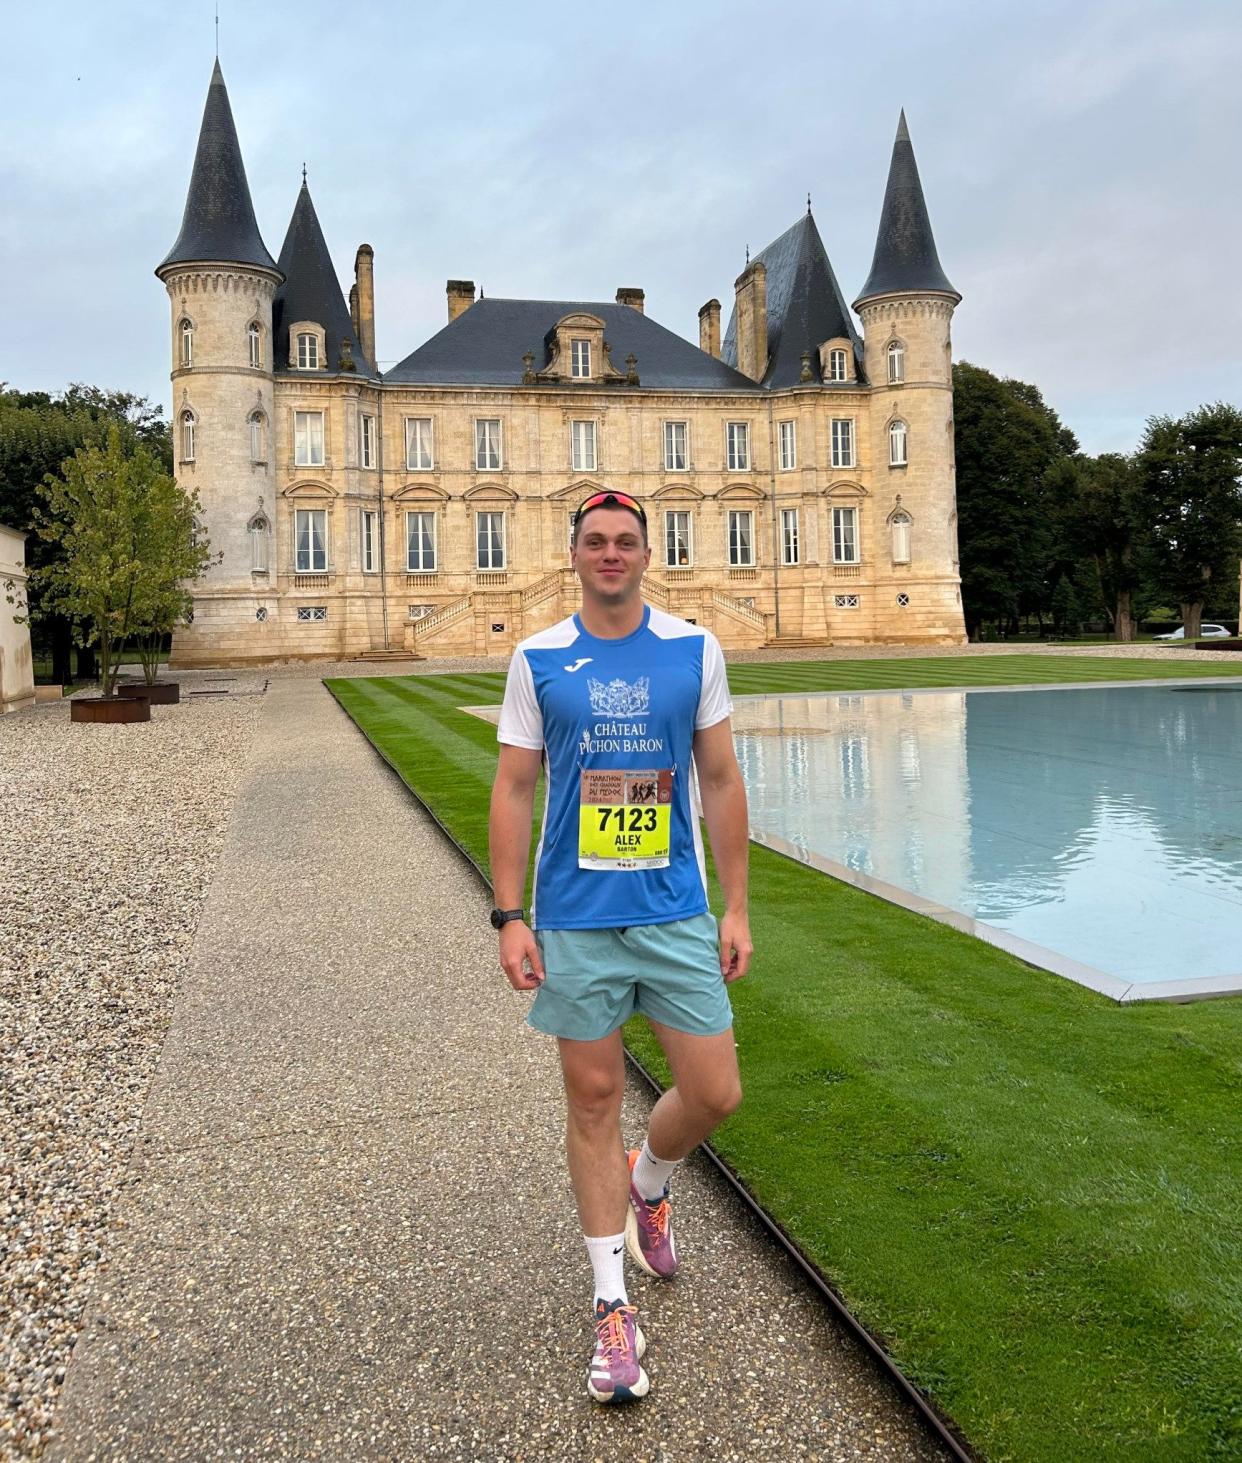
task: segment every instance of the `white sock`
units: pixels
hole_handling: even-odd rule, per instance
[[[594,1273],[595,1288],[594,1299],[597,1303],[600,1299],[610,1302],[620,1299],[623,1303],[629,1304],[624,1278],[625,1239],[623,1233],[611,1236],[598,1237],[584,1236]]]
[[[651,1202],[661,1198],[675,1168],[681,1160],[665,1160],[655,1157],[647,1140],[645,1140],[632,1172],[632,1180],[640,1196]]]

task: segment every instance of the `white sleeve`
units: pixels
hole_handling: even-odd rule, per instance
[[[497,738],[499,742],[539,751],[544,745],[542,717],[535,693],[531,671],[526,656],[519,650],[513,655],[507,677],[505,693],[498,725]]]
[[[695,724],[695,731],[706,729],[729,717],[733,708],[728,685],[725,663],[721,648],[715,636],[708,632],[704,636],[702,682]]]

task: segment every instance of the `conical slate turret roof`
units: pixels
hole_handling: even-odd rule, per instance
[[[181,229],[171,251],[157,268],[157,274],[173,264],[204,261],[236,263],[261,267],[276,272],[276,263],[267,251],[258,229],[227,92],[217,58],[208,92]]]
[[[945,276],[940,264],[925,203],[916,162],[903,109],[896,135],[871,271],[854,307],[873,296],[900,291],[940,291],[961,298]]]
[[[326,333],[325,359],[328,372],[337,371],[342,341],[348,339],[357,372],[373,376],[375,363],[365,360],[304,177],[279,258],[279,267],[286,279],[276,292],[273,307],[273,336],[276,370],[288,369],[290,325],[309,320],[322,326]]]
[[[811,351],[815,379],[819,381],[818,347],[827,340],[841,337],[853,341],[857,365],[856,374],[861,376],[862,344],[846,305],[810,210],[791,227],[752,259],[765,265],[769,364],[762,384],[770,390],[798,384],[801,378],[802,354]],[[737,364],[736,309],[731,315],[721,352],[722,359],[733,367]]]

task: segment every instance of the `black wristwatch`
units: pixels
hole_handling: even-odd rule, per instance
[[[512,921],[524,919],[524,909],[520,908],[516,909],[502,910],[498,908],[493,908],[490,913],[490,921],[494,929],[499,930],[506,924]]]

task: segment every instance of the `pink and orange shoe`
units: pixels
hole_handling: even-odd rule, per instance
[[[632,1175],[640,1150],[634,1149],[628,1153],[628,1163],[631,1176],[629,1192],[630,1206],[626,1219],[626,1245],[631,1258],[647,1273],[656,1278],[669,1279],[675,1274],[678,1264],[671,1222],[671,1211],[667,1186],[661,1197],[654,1201],[645,1200],[634,1186]]]
[[[637,1308],[618,1299],[610,1302],[600,1299],[595,1306],[596,1342],[588,1377],[588,1392],[595,1401],[606,1404],[636,1400],[646,1395],[651,1382],[640,1363],[646,1348],[645,1339],[636,1321]]]

